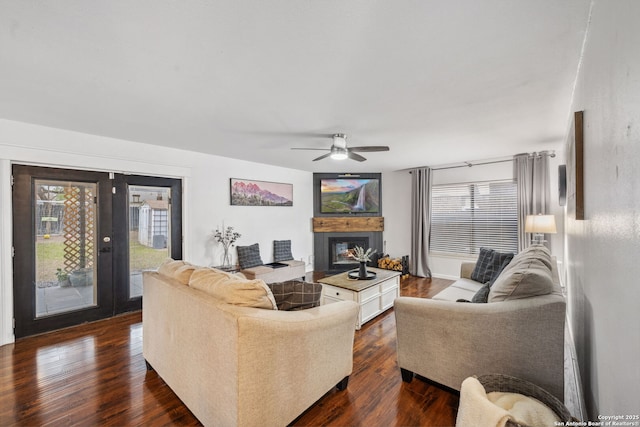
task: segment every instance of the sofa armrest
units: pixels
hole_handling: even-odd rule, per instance
[[[462,262],[461,264],[460,277],[462,278],[471,279],[471,275],[475,267],[476,263],[477,262]]]
[[[352,373],[353,365],[353,348],[355,329],[359,307],[354,301],[341,301],[305,310],[293,311],[246,310],[248,315],[238,315],[238,388],[244,392],[239,396],[238,425],[259,425],[266,420],[271,420],[273,425],[287,425],[328,391]],[[243,308],[226,307],[239,313]]]
[[[500,373],[522,378],[542,387],[560,399],[564,399],[564,336],[565,302],[561,296],[546,295],[527,299],[483,304],[461,303],[406,297],[396,299],[394,309],[396,318],[398,361],[399,367],[415,373],[457,390],[465,378],[474,375]]]

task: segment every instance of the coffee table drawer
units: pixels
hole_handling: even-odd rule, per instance
[[[331,286],[332,285],[323,284],[323,295],[324,297],[336,300],[342,300],[357,301],[355,294],[355,292],[348,290]]]

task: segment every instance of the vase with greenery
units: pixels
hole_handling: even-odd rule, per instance
[[[355,246],[353,250],[353,255],[356,260],[360,262],[359,272],[358,277],[360,279],[366,279],[367,277],[366,263],[371,261],[371,256],[378,250],[369,248],[365,251],[362,247]]]
[[[225,229],[223,225],[222,229],[216,228],[216,229],[213,235],[214,240],[222,245],[224,251],[223,256],[222,267],[231,267],[231,256],[230,249],[233,245],[237,239],[241,237],[241,234],[235,231],[233,227],[229,226]]]

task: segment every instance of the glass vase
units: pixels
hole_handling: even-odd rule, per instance
[[[229,249],[231,248],[227,247],[223,247],[224,251],[223,255],[222,264],[223,267],[231,267],[231,253]]]

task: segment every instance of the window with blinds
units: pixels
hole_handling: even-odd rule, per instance
[[[466,255],[478,254],[480,247],[487,247],[503,252],[517,252],[517,187],[515,181],[493,181],[432,186],[430,252],[435,253]]]

